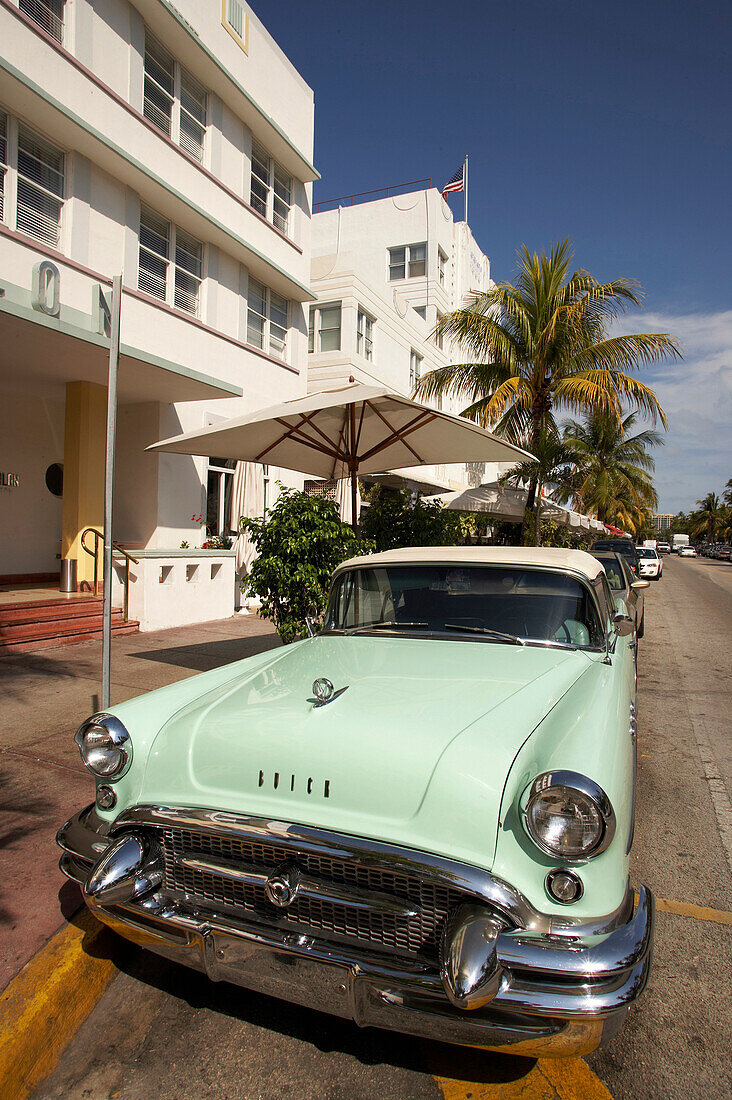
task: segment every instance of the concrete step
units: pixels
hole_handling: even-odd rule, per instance
[[[96,599],[79,599],[67,603],[51,602],[39,602],[22,606],[8,604],[0,609],[0,629],[6,626],[26,623],[73,620],[102,614],[102,602]],[[112,618],[121,618],[122,608],[112,608]]]
[[[36,638],[19,641],[6,642],[0,638],[0,658],[15,654],[90,641],[101,640],[102,636],[101,625],[98,630],[88,630],[72,634],[41,638]],[[139,632],[139,623],[131,620],[118,626],[113,627],[112,634],[114,638]]]
[[[49,621],[37,620],[32,622],[8,623],[0,625],[0,643],[26,640],[34,637],[41,638],[71,635],[77,633],[91,631],[102,628],[102,617],[101,612],[80,617],[58,618]],[[124,623],[120,615],[112,618],[113,630]]]

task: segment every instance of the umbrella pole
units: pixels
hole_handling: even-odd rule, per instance
[[[348,462],[351,480],[351,491],[352,525],[354,534],[358,536],[357,494],[358,490],[357,486],[358,460],[356,453],[356,418],[355,405],[351,404],[349,408],[350,418],[350,454]]]

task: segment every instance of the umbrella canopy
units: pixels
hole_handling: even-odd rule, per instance
[[[237,462],[233,478],[230,514],[230,528],[238,533],[234,543],[236,572],[240,575],[247,573],[256,555],[256,551],[247,533],[239,531],[239,521],[241,517],[254,518],[262,517],[264,510],[264,479],[262,465],[248,462]]]
[[[504,487],[495,481],[444,496],[445,506],[451,510],[469,512],[481,512],[500,519],[520,522],[523,518],[527,497],[527,490]]]
[[[309,395],[153,444],[148,449],[175,453],[217,456],[260,463],[265,462],[328,480],[350,475],[352,507],[355,525],[358,473],[373,473],[395,468],[437,463],[519,461],[533,457],[468,420],[417,403],[388,389],[352,383]]]
[[[523,518],[529,491],[525,488],[514,488],[502,486],[496,481],[462,491],[446,495],[441,498],[448,509],[459,511],[484,513],[494,518],[509,521],[521,522]],[[605,530],[604,525],[599,522],[557,503],[549,498],[541,498],[541,519],[553,521],[564,527],[589,530]]]

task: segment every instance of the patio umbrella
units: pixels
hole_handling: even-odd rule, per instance
[[[485,513],[495,518],[519,522],[523,519],[527,497],[527,490],[505,487],[495,481],[443,496],[444,506],[453,511],[475,512]]]
[[[357,486],[356,508],[355,517],[353,511],[353,503],[351,493],[351,484],[349,478],[342,478],[337,481],[336,495],[336,499],[339,509],[340,517],[343,522],[353,525],[358,519],[360,513],[361,503],[360,493]]]
[[[272,464],[328,480],[350,476],[353,527],[357,526],[357,479],[359,472],[366,474],[413,465],[497,461],[519,462],[532,455],[498,438],[471,421],[417,403],[389,389],[352,383],[315,393],[152,444],[148,449],[194,455],[215,455],[238,460]]]
[[[236,573],[241,576],[247,573],[256,555],[256,551],[247,533],[239,530],[239,518],[261,518],[264,511],[264,478],[261,464],[239,461],[236,466],[233,479],[230,513],[230,528],[238,533],[234,543]]]

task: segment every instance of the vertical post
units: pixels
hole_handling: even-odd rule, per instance
[[[466,153],[464,164],[464,219],[467,226],[468,221],[468,154]]]
[[[356,454],[356,447],[355,404],[351,404],[349,408],[350,418],[350,445],[349,468],[351,479],[351,490],[352,524],[354,533],[358,535],[357,496],[357,480],[358,462]]]
[[[101,700],[102,710],[110,707],[111,650],[112,534],[114,473],[117,403],[117,383],[120,335],[121,293],[121,276],[115,276],[113,280],[108,385],[106,441],[104,531],[102,658],[102,677]]]

